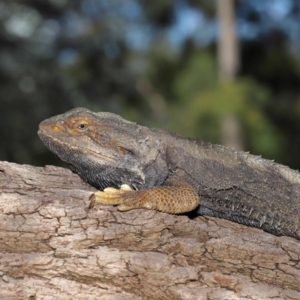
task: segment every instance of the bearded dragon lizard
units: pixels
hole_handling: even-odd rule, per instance
[[[84,108],[77,108],[63,114],[47,119],[40,124],[38,133],[44,144],[62,160],[68,163],[71,169],[85,181],[100,190],[91,196],[91,207],[99,203],[117,205],[119,210],[124,211],[139,208],[153,209],[174,214],[178,214],[196,210],[198,214],[222,218],[262,229],[273,234],[290,236],[300,240],[300,174],[286,167],[250,154],[225,147],[187,138],[159,129],[148,128],[126,120],[117,115],[106,112],[96,113]]]

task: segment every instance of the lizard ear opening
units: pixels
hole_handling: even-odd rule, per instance
[[[135,154],[130,150],[121,146],[118,146],[119,153],[123,154],[123,155],[127,154],[132,155]]]

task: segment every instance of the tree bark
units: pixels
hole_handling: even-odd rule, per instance
[[[127,212],[119,212],[115,207],[101,206],[88,210],[89,195],[95,190],[81,181],[79,177],[68,170],[51,166],[43,168],[0,162],[0,299],[171,299],[300,299],[300,241],[286,237],[277,237],[259,230],[216,218],[200,217],[190,218],[184,215],[177,216],[148,210],[135,210]]]

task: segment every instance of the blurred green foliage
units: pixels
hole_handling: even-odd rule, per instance
[[[146,1],[128,0],[101,1],[95,0],[46,0],[42,1],[20,0],[0,0],[0,141],[0,159],[31,164],[60,164],[42,144],[36,134],[38,123],[46,118],[77,106],[83,106],[93,110],[110,111],[148,126],[162,127],[189,136],[221,144],[221,120],[228,115],[234,115],[242,126],[245,150],[289,165],[294,168],[300,168],[300,47],[298,38],[300,30],[300,3],[296,0],[292,0],[274,15],[273,2],[238,0],[236,4],[241,53],[241,69],[238,79],[233,83],[227,84],[219,82],[216,58],[216,19],[214,2],[205,0]],[[284,18],[289,18],[289,22],[283,22]]]
[[[275,159],[280,160],[282,153],[282,148],[283,138],[269,120],[264,112],[264,108],[269,98],[270,93],[266,87],[260,85],[250,78],[246,79],[239,79],[233,83],[223,83],[218,80],[216,64],[215,59],[211,53],[206,51],[202,52],[195,51],[194,55],[191,55],[179,72],[175,73],[178,76],[173,76],[173,82],[168,84],[175,100],[168,105],[168,123],[164,125],[173,130],[187,136],[198,138],[215,143],[220,143],[221,139],[221,123],[222,119],[229,115],[234,115],[240,122],[244,131],[247,149],[251,152]],[[162,57],[160,60],[160,66],[167,66],[170,60],[168,54],[166,57],[166,64],[162,64]],[[158,126],[164,126],[163,122]],[[170,67],[170,72],[174,68]],[[157,78],[157,74],[153,77]]]

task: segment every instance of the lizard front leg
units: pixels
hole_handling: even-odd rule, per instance
[[[97,204],[101,204],[118,205],[118,210],[123,211],[139,208],[151,209],[174,214],[184,213],[195,209],[199,204],[200,199],[197,193],[191,185],[183,181],[173,180],[167,180],[164,185],[137,191],[132,190],[128,185],[122,185],[121,189],[107,188],[102,192],[102,191],[95,192],[90,198],[91,201],[90,208]]]

